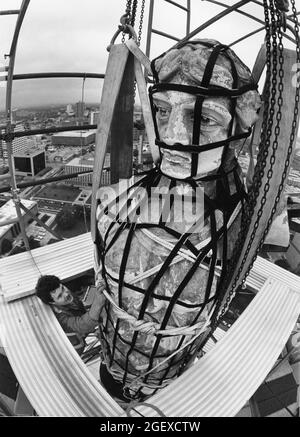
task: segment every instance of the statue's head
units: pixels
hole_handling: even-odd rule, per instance
[[[221,167],[225,168],[234,155],[234,148],[251,133],[251,127],[257,119],[257,112],[260,106],[260,98],[250,71],[231,49],[213,40],[199,40],[187,42],[163,54],[152,62],[152,68],[155,81],[155,85],[149,89],[156,132],[156,142],[159,147],[161,158],[160,166],[163,173],[171,177],[182,179],[194,178],[198,179],[217,172]]]

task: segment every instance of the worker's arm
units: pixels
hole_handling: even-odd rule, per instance
[[[105,299],[103,295],[100,291],[95,293],[95,297],[90,309],[86,313],[81,316],[72,316],[65,314],[62,312],[56,314],[57,318],[63,329],[67,332],[76,332],[85,335],[89,333],[94,331],[98,324],[101,311],[104,305],[104,301]]]

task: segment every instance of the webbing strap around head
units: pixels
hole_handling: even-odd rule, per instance
[[[198,95],[206,97],[221,97],[236,98],[249,91],[253,90],[257,90],[258,86],[254,82],[249,84],[243,85],[239,88],[231,89],[216,85],[210,85],[209,88],[201,86],[196,86],[186,85],[174,83],[166,83],[158,83],[150,87],[149,90],[150,96],[158,92],[171,91],[176,91],[194,95]]]
[[[201,119],[204,100],[204,96],[197,95],[195,104],[194,109],[193,137],[193,145],[200,145],[201,123]],[[222,47],[221,45],[217,45],[213,50],[207,62],[205,70],[202,78],[201,85],[203,87],[208,87],[210,83],[212,76],[214,68],[216,62]],[[195,153],[192,156],[191,177],[195,177],[197,175],[199,155]]]

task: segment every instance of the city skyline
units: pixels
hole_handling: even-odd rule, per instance
[[[108,54],[106,49],[118,27],[120,18],[125,10],[126,2],[122,0],[113,0],[113,6],[107,7],[103,1],[88,0],[83,4],[81,0],[72,0],[72,8],[70,8],[70,0],[31,0],[20,34],[16,58],[15,73],[25,73],[59,71],[105,73]],[[37,80],[15,81],[13,88],[13,106],[21,108],[32,107],[42,104],[58,104],[81,100],[83,93],[86,101],[100,101],[103,79],[86,79],[84,89],[82,79],[39,79]],[[242,35],[255,29],[257,25],[248,18],[238,14],[231,14],[230,18],[224,19],[201,34],[202,38],[212,37],[228,44]],[[156,3],[157,7],[154,14],[153,27],[182,38],[185,34],[185,12],[161,1]],[[225,9],[202,1],[191,0],[192,15],[191,31],[214,15]],[[5,54],[9,52],[16,16],[2,16],[0,31],[0,60],[3,64]],[[238,54],[251,69],[263,38],[262,32],[236,47]],[[173,45],[174,41],[153,34],[152,42],[151,57],[155,57]],[[149,2],[146,2],[141,47],[145,52]],[[22,0],[0,0],[1,9],[10,9],[19,7]],[[262,9],[254,4],[250,9],[254,15],[261,15]],[[0,111],[4,108],[4,86],[0,90]],[[138,8],[136,28],[138,28],[139,12]],[[228,5],[233,4],[234,0],[227,0]],[[230,34],[228,28],[234,18],[234,26],[230,25]],[[180,5],[186,4],[184,0],[179,0]],[[165,20],[172,13],[172,20]]]

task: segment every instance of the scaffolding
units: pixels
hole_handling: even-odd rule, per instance
[[[55,133],[70,130],[81,130],[83,126],[59,127],[47,129],[32,130],[24,132],[15,132],[12,120],[12,109],[11,105],[13,82],[15,80],[20,80],[46,78],[84,78],[104,79],[105,74],[83,73],[74,73],[70,72],[58,73],[53,72],[47,73],[14,74],[14,66],[17,47],[17,43],[20,31],[30,0],[24,0],[19,10],[0,11],[0,15],[17,15],[17,21],[12,44],[9,55],[9,65],[7,71],[7,86],[6,113],[7,123],[5,128],[5,132],[0,138],[6,142],[8,152],[9,174],[1,177],[1,180],[10,180],[10,185],[0,190],[0,192],[10,192],[14,201],[17,213],[17,217],[16,221],[20,223],[22,236],[27,250],[30,250],[21,211],[24,207],[21,202],[19,194],[19,190],[22,188],[43,184],[76,177],[80,174],[86,174],[84,172],[44,179],[33,183],[29,183],[17,184],[13,165],[12,142],[15,138],[32,135],[47,133]],[[175,36],[163,31],[156,29],[153,25],[154,9],[155,5],[154,0],[150,0],[146,54],[150,58],[151,48],[151,38],[152,34],[156,34],[164,38],[168,38],[177,44],[181,41],[186,41],[200,33],[207,27],[233,12],[245,16],[258,23],[260,27],[254,31],[234,41],[230,45],[234,45],[264,29],[264,22],[251,14],[242,9],[246,5],[251,1],[240,1],[231,6],[225,4],[217,1],[209,0],[206,2],[223,8],[225,10],[192,31],[190,30],[191,20],[191,1],[187,0],[185,6],[170,0],[163,0],[172,7],[180,8],[186,15],[186,36],[181,40]],[[286,16],[286,28],[290,31],[291,35],[283,34],[283,37],[289,40],[297,46],[299,42],[299,37],[294,31],[292,25],[295,24],[293,16]],[[98,390],[97,394],[100,400],[103,394],[98,388],[91,385],[86,387],[87,393],[91,399],[90,405],[95,398],[91,390]],[[198,396],[198,386],[193,384],[194,380],[185,382],[183,389],[190,390],[190,387],[197,387],[194,394],[195,399],[199,401]],[[65,358],[67,361],[74,351],[72,351],[70,345],[65,342],[64,346],[69,354]],[[50,408],[45,401],[44,409],[48,414],[53,412],[52,408],[56,408],[56,402]],[[35,220],[58,238],[61,238],[56,234],[41,221],[35,217]],[[283,290],[280,283],[278,293],[282,293],[282,302],[285,298],[285,293],[289,290]],[[114,405],[108,413],[120,414],[120,411]],[[170,413],[174,413],[173,399],[168,406]],[[84,129],[96,129],[98,125],[85,125]],[[268,296],[273,294],[273,285],[269,284]],[[252,318],[244,331],[249,334],[249,328],[253,322]],[[43,329],[40,329],[41,343],[45,340],[43,336]],[[291,289],[298,288],[298,282],[292,283]],[[58,332],[57,339],[63,343],[62,336]],[[228,393],[228,405],[230,404],[232,392]],[[80,371],[85,372],[80,363],[78,359],[78,367],[80,367]],[[54,329],[55,327],[55,321],[52,315],[48,314],[47,317],[52,317]],[[162,398],[162,405],[166,408],[167,402]],[[23,365],[22,360],[16,360],[22,368]],[[255,1],[257,5],[263,6],[263,2]],[[57,352],[62,353],[63,348],[58,347]],[[267,271],[267,266],[263,266],[262,272]],[[224,361],[228,355],[225,349],[224,354]],[[276,270],[271,270],[272,276],[275,276]],[[31,301],[29,301],[23,305],[31,306]],[[208,388],[204,387],[202,392],[205,394]],[[185,403],[181,402],[183,409],[185,413]],[[264,305],[267,307],[269,301],[267,298]],[[19,338],[18,335],[15,335],[16,342]],[[41,312],[46,310],[41,306]],[[279,319],[274,318],[274,324]],[[72,387],[75,392],[78,388]],[[34,340],[34,333],[30,331],[32,335]],[[20,349],[22,349],[22,345],[20,340]],[[60,371],[55,374],[60,376]],[[16,347],[16,355],[19,350]],[[191,393],[187,393],[187,399]],[[298,60],[299,58],[299,47],[298,49]],[[22,304],[18,302],[21,309]],[[30,307],[27,313],[30,314]],[[262,305],[258,307],[262,310]],[[77,356],[73,356],[75,361]],[[116,176],[118,171],[116,167]],[[92,413],[96,415],[97,411]],[[2,225],[7,223],[1,222]],[[244,372],[243,368],[240,373]],[[253,375],[249,372],[250,377]],[[13,313],[11,319],[13,321]]]

